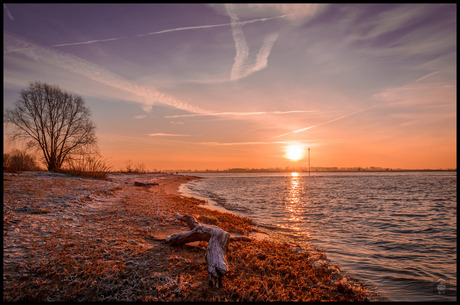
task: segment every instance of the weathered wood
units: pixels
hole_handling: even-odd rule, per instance
[[[175,212],[174,217],[181,221],[186,223],[187,225],[191,230],[200,225],[198,221],[193,217],[187,214],[186,214],[183,216],[182,217],[179,213],[176,213]]]
[[[219,288],[221,284],[222,277],[226,274],[228,270],[226,258],[226,254],[228,246],[229,238],[230,234],[226,232],[219,228],[214,230],[209,240],[208,246],[206,250],[206,260],[208,267],[208,272],[209,284],[213,287]]]
[[[226,274],[228,270],[226,258],[226,252],[228,247],[228,243],[230,238],[230,234],[216,226],[210,225],[204,225],[197,222],[195,218],[187,214],[183,216],[177,213],[173,215],[179,220],[186,223],[191,230],[184,233],[177,233],[167,237],[165,241],[173,245],[178,245],[196,241],[208,241],[208,246],[206,252],[206,260],[208,268],[209,284],[213,287],[220,287],[222,277]]]

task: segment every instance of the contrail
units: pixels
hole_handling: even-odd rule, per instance
[[[150,133],[152,134],[147,134],[148,136],[155,137],[181,137],[188,136],[190,135],[182,134],[176,134],[160,133]]]
[[[282,144],[286,144],[291,142],[282,141],[262,142],[254,141],[252,142],[199,142],[198,144],[204,145],[217,146],[236,146],[255,145],[265,145]]]
[[[191,30],[205,29],[212,28],[223,27],[232,25],[232,23],[223,23],[225,24],[206,25],[183,27],[151,32],[129,36],[114,37],[110,38],[93,40],[81,42],[65,43],[61,44],[53,45],[53,47],[60,47],[80,45],[96,43],[104,42],[121,40],[130,38],[135,37],[142,37],[173,32]],[[269,20],[289,17],[291,15],[281,15],[279,16],[269,17],[265,18],[261,18],[238,22],[239,25],[244,25],[259,22],[269,21]]]
[[[175,115],[165,116],[165,118],[181,118],[188,117],[209,116],[219,116],[223,117],[230,116],[252,116],[270,114],[274,114],[279,115],[284,114],[299,113],[303,113],[310,112],[312,111],[296,110],[293,110],[289,111],[274,111],[268,112],[264,111],[254,112],[217,112],[199,113],[183,114],[179,115]]]
[[[263,69],[267,66],[267,61],[271,50],[279,35],[278,33],[268,34],[264,40],[263,44],[258,53],[254,65],[248,65],[247,63],[249,55],[249,49],[242,28],[242,24],[239,20],[239,17],[230,4],[226,4],[226,10],[228,15],[231,19],[232,34],[235,43],[236,53],[233,66],[232,67],[230,79],[233,81],[247,76],[253,73]],[[269,19],[276,18],[280,18],[278,17],[272,17]],[[283,15],[283,17],[287,17],[287,15]]]
[[[9,18],[9,19],[13,21],[14,19],[13,15],[11,13],[6,5],[7,4],[3,4],[3,6],[6,11],[7,15]]]
[[[70,54],[43,46],[17,35],[6,32],[4,34],[5,54],[13,52],[19,52],[28,57],[30,57],[39,62],[55,66],[75,73],[92,80],[112,87],[123,91],[130,94],[129,100],[142,104],[142,107],[145,112],[150,112],[152,106],[158,102],[179,109],[195,113],[206,113],[209,112],[171,96],[160,91],[153,87],[146,87],[140,86],[106,69],[88,61]]]
[[[377,106],[375,105],[370,107],[369,107],[352,113],[341,116],[315,125],[310,126],[300,129],[290,132],[273,137],[273,139],[282,137],[288,135],[302,132],[316,127],[320,126],[337,121],[354,115],[368,110],[373,108]]]
[[[227,13],[231,19],[232,34],[235,43],[236,53],[234,60],[234,63],[232,67],[231,74],[231,80],[234,80],[240,78],[240,72],[243,68],[245,63],[247,60],[249,55],[249,51],[242,28],[239,24],[239,18],[237,14],[233,11],[230,5],[226,5],[226,9]]]

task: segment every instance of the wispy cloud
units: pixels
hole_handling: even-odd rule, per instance
[[[373,104],[373,106],[357,111],[326,121],[318,124],[295,130],[291,132],[286,133],[273,137],[273,139],[283,137],[288,135],[300,133],[316,127],[321,126],[340,120],[357,114],[371,109],[377,106]]]
[[[294,143],[297,144],[304,145],[308,144],[309,145],[315,145],[313,140],[299,140],[294,142],[292,141],[256,141],[234,142],[216,142],[218,141],[210,142],[203,142],[197,143],[201,145],[212,146],[243,146],[274,145],[290,145]]]
[[[234,10],[237,11],[239,17],[247,19],[264,17],[268,18],[281,15],[286,16],[289,23],[296,25],[300,25],[328,6],[327,4],[296,3],[298,4],[290,3],[236,3],[231,5]],[[227,4],[208,4],[218,12],[224,15],[228,15],[227,8]]]
[[[112,87],[121,90],[126,93],[126,96],[117,96],[117,98],[123,98],[141,104],[142,109],[147,113],[150,113],[153,105],[159,103],[189,112],[187,114],[166,116],[166,118],[177,118],[207,116],[234,117],[245,117],[269,114],[279,115],[309,112],[301,110],[281,111],[274,111],[268,112],[264,111],[246,112],[212,112],[190,104],[158,90],[153,87],[144,87],[125,79],[110,71],[91,62],[67,53],[54,49],[46,47],[27,39],[7,32],[4,35],[4,54],[15,53],[20,53],[36,61],[52,65],[78,74],[92,80]],[[133,119],[142,119],[146,117],[145,115],[136,115]]]
[[[11,13],[6,4],[3,4],[3,6],[6,12],[9,19],[13,21],[14,19],[13,15]]]
[[[279,115],[297,113],[302,113],[311,112],[313,111],[296,110],[292,110],[290,111],[274,111],[268,112],[264,111],[254,112],[219,112],[197,113],[185,114],[179,115],[175,115],[165,116],[165,118],[179,118],[190,117],[209,116],[232,117],[236,117],[253,116],[271,114]]]
[[[243,22],[241,22],[239,14],[248,15],[259,15],[272,16],[278,14],[292,24],[300,23],[313,16],[317,13],[319,6],[316,4],[301,4],[297,5],[289,4],[225,4],[224,6],[227,14],[231,20],[232,33],[236,49],[236,53],[230,76],[231,82],[248,76],[267,67],[268,62],[268,58],[274,44],[277,40],[279,36],[279,32],[273,32],[266,35],[253,63],[249,62],[249,48],[242,28]],[[267,17],[266,20],[268,20],[279,17]]]
[[[159,103],[164,104],[179,109],[194,113],[207,113],[207,111],[164,93],[152,87],[147,87],[141,86],[129,81],[106,69],[93,63],[70,54],[46,47],[17,35],[6,32],[4,35],[4,54],[18,52],[37,61],[64,69],[80,75],[92,80],[115,88],[127,93],[126,99],[141,104],[144,111],[148,113],[154,104]]]
[[[253,63],[249,62],[249,49],[242,27],[246,25],[258,22],[264,22],[276,19],[285,19],[292,23],[294,23],[314,15],[318,10],[318,5],[265,5],[259,6],[255,5],[243,6],[251,11],[255,10],[263,14],[269,14],[269,16],[242,21],[240,21],[237,12],[238,4],[225,4],[226,11],[231,20],[230,23],[207,25],[188,26],[156,31],[134,35],[90,40],[86,41],[64,43],[53,45],[53,47],[64,47],[89,44],[116,41],[131,38],[138,38],[180,31],[197,30],[222,27],[231,26],[236,52],[229,80],[234,81],[248,76],[267,67],[269,56],[273,46],[279,36],[279,32],[270,33],[266,35]]]
[[[356,28],[355,35],[358,35],[359,39],[366,40],[374,39],[378,37],[417,22],[430,13],[430,9],[428,6],[414,5],[400,5],[390,10],[383,10],[378,14],[372,18],[369,18],[369,21],[356,23]]]
[[[188,136],[190,135],[182,134],[176,134],[160,133],[150,133],[152,134],[148,134],[148,136],[153,137],[181,137]]]
[[[252,65],[248,63],[249,49],[237,14],[232,5],[228,4],[226,6],[227,12],[231,20],[232,31],[234,42],[235,42],[236,52],[231,72],[231,80],[234,81],[247,76],[263,69],[267,66],[268,58],[271,50],[279,35],[278,33],[272,33],[267,35],[264,40],[262,47],[260,48],[255,61]]]
[[[264,145],[283,144],[287,144],[291,142],[283,141],[249,141],[247,142],[200,142],[199,144],[203,145],[218,146],[236,146],[255,145]]]

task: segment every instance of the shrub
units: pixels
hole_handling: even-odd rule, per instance
[[[122,169],[122,172],[131,173],[146,173],[145,165],[142,163],[132,164],[134,163],[130,160],[128,160],[124,171]]]
[[[66,160],[64,169],[60,170],[59,172],[77,176],[89,177],[99,179],[107,179],[107,174],[110,172],[111,168],[107,161],[97,154],[87,154],[85,155],[81,155],[77,158],[70,158]]]
[[[13,171],[34,171],[40,169],[35,160],[34,156],[23,151],[17,149],[13,149],[10,153],[4,153],[3,158],[3,166],[4,170]]]

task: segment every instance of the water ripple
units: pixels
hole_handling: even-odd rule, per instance
[[[456,182],[456,172],[409,172],[399,173],[316,173],[310,177],[303,175],[292,176],[288,174],[227,174],[223,175],[203,174],[207,179],[187,183],[185,192],[191,195],[209,198],[224,206],[252,219],[268,228],[290,236],[298,242],[311,240],[316,245],[326,250],[328,257],[337,262],[347,271],[354,273],[382,290],[387,296],[396,301],[456,301],[456,243],[457,239],[456,220],[457,211]]]

